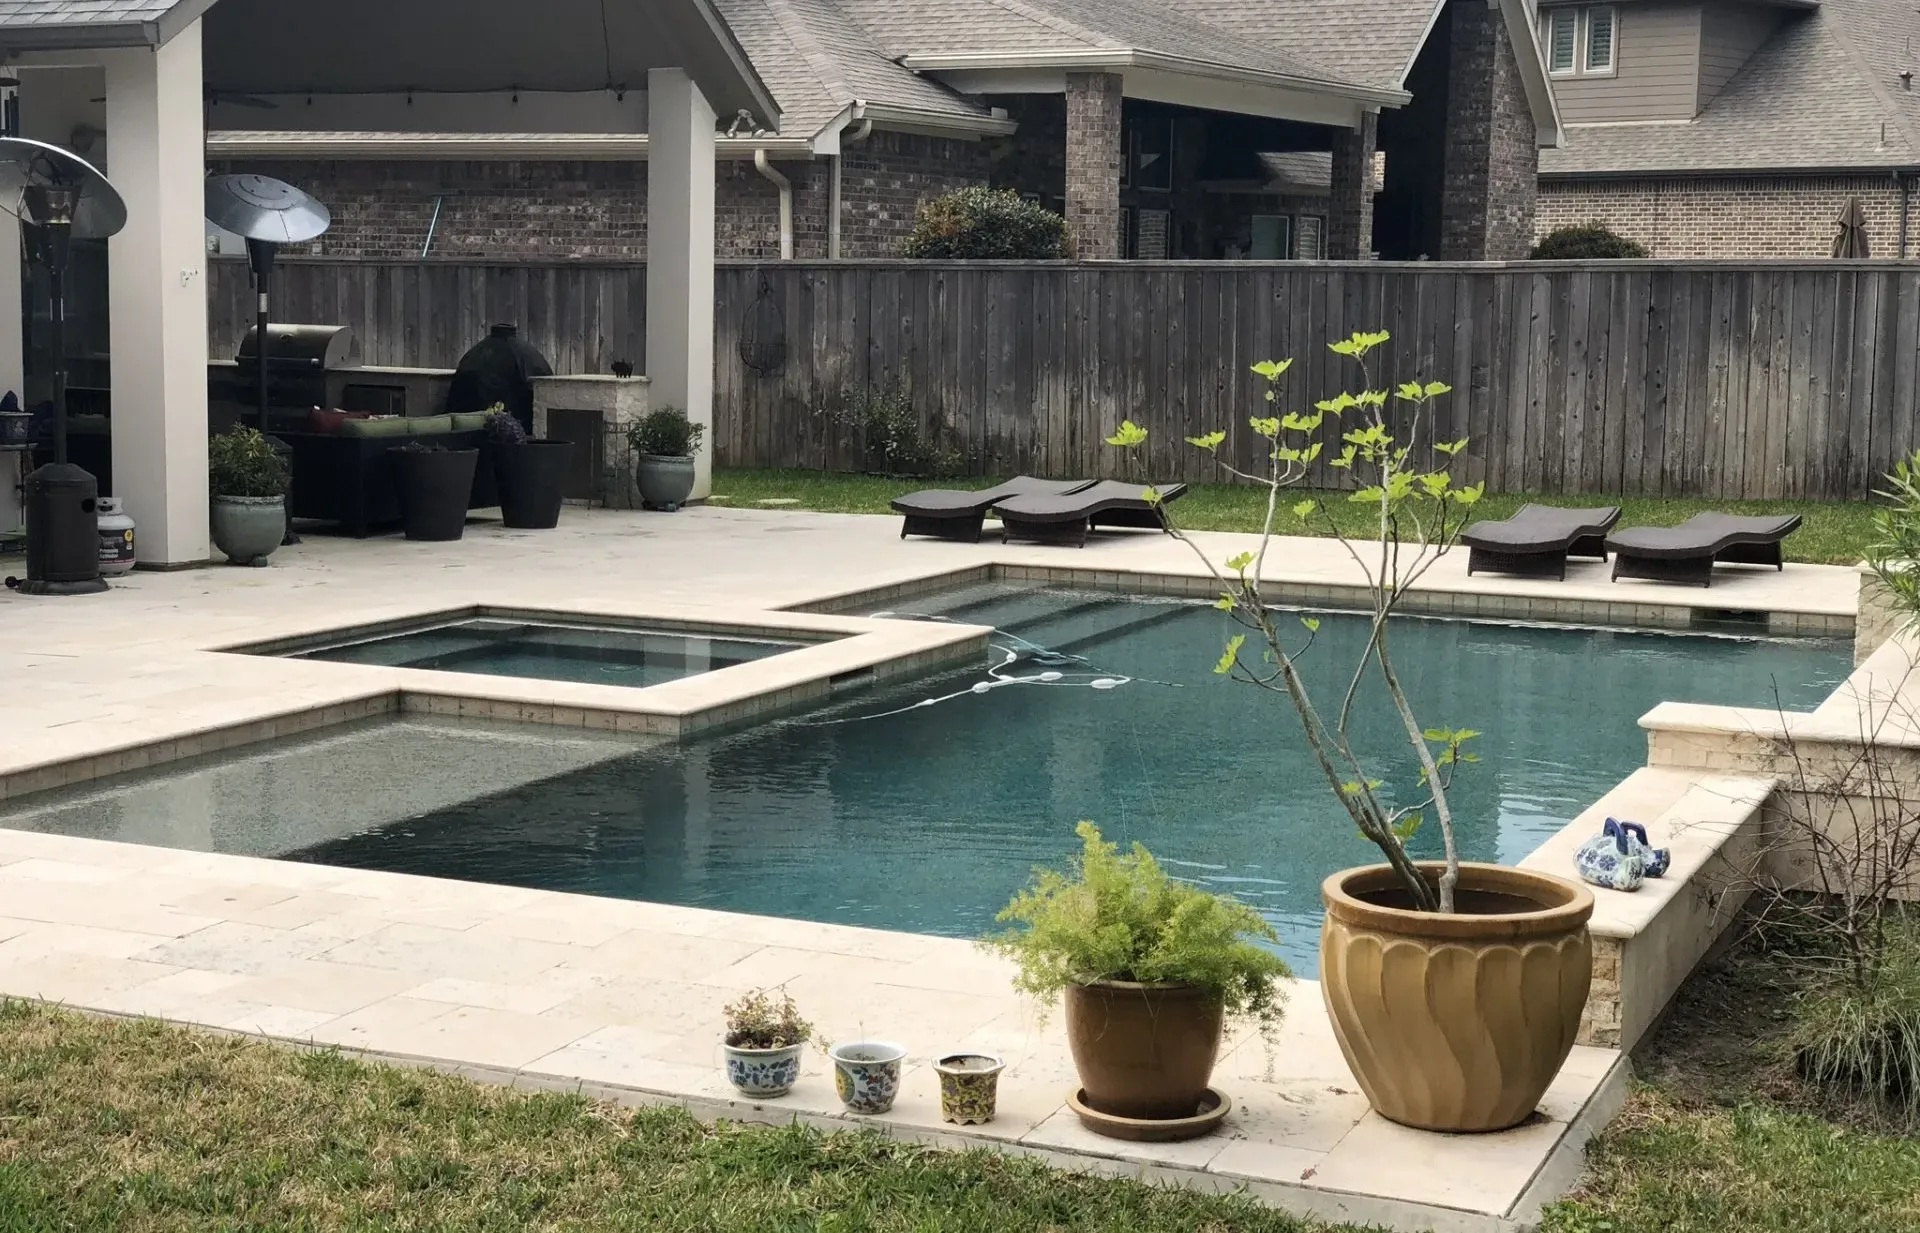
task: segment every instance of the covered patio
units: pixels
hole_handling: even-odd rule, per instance
[[[87,347],[110,420],[113,491],[137,522],[139,565],[165,570],[208,560],[207,228],[203,205],[208,117],[217,107],[256,107],[265,95],[298,96],[302,106],[355,112],[396,131],[444,129],[446,119],[521,98],[561,116],[600,112],[602,124],[646,136],[653,185],[646,222],[656,246],[646,274],[646,371],[654,404],[683,407],[695,423],[711,424],[714,164],[716,131],[730,126],[777,131],[778,107],[707,0],[654,0],[612,7],[584,0],[549,0],[532,20],[525,7],[498,0],[456,4],[451,0],[347,1],[301,12],[268,0],[136,0],[79,8],[53,0],[25,0],[0,14],[0,52],[17,84],[21,135],[73,149],[103,169],[126,200],[129,224],[107,244],[104,340],[70,331],[69,370],[75,348]],[[22,329],[0,329],[0,386],[35,400],[24,379],[50,371],[51,357],[28,357]],[[21,303],[18,263],[0,261],[0,303]],[[16,219],[0,218],[0,247],[18,244]],[[696,496],[708,491],[708,459],[701,455]]]

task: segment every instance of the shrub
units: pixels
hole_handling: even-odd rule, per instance
[[[212,495],[262,498],[286,495],[290,477],[287,459],[275,452],[264,436],[255,428],[240,425],[209,440],[209,478]]]
[[[640,454],[670,457],[689,457],[699,451],[706,426],[691,422],[684,411],[678,408],[666,407],[650,413],[629,428],[628,439],[630,448]]]
[[[812,1025],[799,1017],[796,1005],[789,994],[782,992],[777,1000],[767,991],[752,990],[724,1008],[726,1026],[725,1043],[734,1048],[761,1049],[781,1048],[804,1043],[815,1035]]]
[[[504,409],[504,404],[496,403],[486,411],[485,426],[489,441],[497,446],[511,446],[525,443],[528,439],[528,434],[517,418]]]
[[[1793,1006],[1791,1042],[1795,1064],[1802,1076],[1818,1086],[1875,1101],[1903,1115],[1910,1122],[1920,1122],[1920,928],[1904,912],[1885,923],[1883,947],[1872,970],[1853,980],[1841,975],[1804,992]]]
[[[1612,231],[1596,222],[1559,228],[1542,238],[1531,251],[1530,258],[1544,260],[1620,259],[1645,258],[1650,255],[1645,247]]]
[[[1170,877],[1145,848],[1137,843],[1123,856],[1092,823],[1082,821],[1076,829],[1083,847],[1068,873],[1037,868],[1032,883],[1014,898],[996,919],[1025,926],[987,937],[982,943],[1018,964],[1016,988],[1050,1005],[1070,986],[1106,981],[1190,984],[1216,995],[1229,1017],[1251,1018],[1266,1029],[1278,1022],[1285,994],[1277,982],[1290,973],[1283,959],[1249,939],[1276,940],[1275,932],[1253,909],[1231,897],[1208,892]]]
[[[1014,191],[975,186],[959,189],[921,204],[913,232],[901,247],[901,256],[919,259],[1057,259],[1066,255],[1067,237],[1065,218],[1022,198]]]
[[[890,477],[950,476],[964,472],[967,460],[964,451],[940,443],[937,433],[927,430],[909,392],[900,384],[858,389],[844,395],[838,404],[817,408],[814,413],[841,429],[843,441],[860,454],[862,468]]]

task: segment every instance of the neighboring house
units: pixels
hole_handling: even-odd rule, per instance
[[[1542,152],[1536,229],[1541,233],[1568,224],[1597,222],[1640,242],[1658,257],[1775,258],[1827,256],[1842,212],[1855,197],[1865,209],[1872,256],[1905,256],[1915,251],[1914,180],[1920,172],[1919,12],[1911,0],[1636,0],[1605,4],[1564,4],[1541,0],[1538,28],[1565,128],[1562,147]]]
[[[890,256],[910,229],[920,201],[964,184],[1005,185],[1068,215],[1081,257],[1515,257],[1530,245],[1538,147],[1558,139],[1558,124],[1525,0],[714,0],[783,114],[777,134],[742,119],[722,135],[715,207],[721,256]],[[291,82],[287,93],[211,101],[208,158],[297,182],[333,207],[335,226],[314,250],[344,256],[643,257],[645,250],[645,116],[616,82],[597,95],[560,98],[521,90],[459,100],[403,95],[307,100]]]

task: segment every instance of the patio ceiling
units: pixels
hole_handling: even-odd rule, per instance
[[[777,128],[777,104],[708,0],[410,0],[334,0],[318,5],[294,5],[282,0],[219,0],[204,18],[204,74],[208,89],[226,93],[474,93],[514,89],[561,92],[613,89],[645,90],[648,69],[685,68],[723,119],[744,110],[763,126]]]

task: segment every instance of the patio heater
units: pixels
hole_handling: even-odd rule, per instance
[[[98,567],[97,478],[68,461],[64,317],[64,279],[72,239],[108,239],[126,223],[126,208],[119,194],[99,171],[79,156],[53,145],[17,137],[0,137],[0,208],[20,219],[27,261],[46,270],[48,286],[53,418],[53,462],[35,469],[25,480],[27,515],[27,577],[18,587],[26,594],[59,595],[96,593],[108,589]]]
[[[252,279],[256,292],[255,358],[257,365],[257,427],[264,433],[267,429],[269,408],[270,332],[270,281],[277,250],[283,244],[310,242],[330,227],[330,214],[326,207],[301,190],[274,178],[248,173],[209,177],[205,187],[205,216],[212,224],[245,239]],[[288,491],[287,524],[283,544],[299,543],[292,526],[292,491]],[[284,442],[268,437],[275,450],[284,454],[291,452]]]

